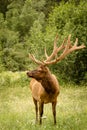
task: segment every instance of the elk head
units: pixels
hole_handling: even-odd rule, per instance
[[[45,65],[41,65],[35,70],[27,72],[27,75],[32,78],[34,78],[38,81],[39,81],[46,77],[47,74],[51,72],[49,70]]]

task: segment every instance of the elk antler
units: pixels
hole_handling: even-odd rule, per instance
[[[65,45],[64,47],[64,44],[66,40],[65,38],[64,40],[60,47],[58,49],[56,42],[57,44],[58,36],[57,34],[54,41],[54,46],[52,54],[49,56],[47,55],[46,48],[45,49],[45,55],[47,59],[43,62],[48,62],[55,57],[60,50],[64,49]]]
[[[34,61],[36,64],[43,65],[43,62],[40,61],[36,59],[34,55],[30,54],[29,53],[29,58],[33,60],[31,61]]]
[[[63,42],[60,46],[61,47],[57,47],[56,42],[57,44],[58,36],[57,34],[54,41],[54,46],[52,54],[49,56],[48,55],[45,48],[45,52],[46,60],[42,61],[37,60],[34,56],[34,55],[29,54],[30,58],[36,63],[40,65],[47,65],[54,64],[65,58],[65,56],[66,56],[70,53],[76,50],[82,49],[86,46],[83,44],[79,46],[77,46],[78,42],[78,38],[76,38],[76,40],[73,46],[72,45],[70,40],[71,36],[71,35],[68,36],[68,40],[66,41],[66,40],[65,38]],[[60,51],[63,50],[62,54],[58,57],[56,59],[55,57],[59,51]],[[66,42],[67,42],[66,46],[64,43]]]

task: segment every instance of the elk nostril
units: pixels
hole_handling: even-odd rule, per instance
[[[26,73],[28,77],[32,77],[32,73],[30,72],[28,72]]]

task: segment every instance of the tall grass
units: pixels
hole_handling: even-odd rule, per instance
[[[51,104],[49,104],[45,105],[44,110],[44,116],[46,116],[46,119],[43,119],[43,123],[41,127],[38,123],[36,126],[35,121],[35,112],[34,105],[32,99],[31,92],[29,88],[29,81],[27,77],[25,72],[18,72],[14,73],[10,72],[5,72],[1,74],[0,75],[0,80],[1,84],[0,89],[0,130],[87,130],[87,90],[86,86],[79,87],[75,85],[69,84],[68,85],[64,84],[61,87],[61,92],[58,98],[57,111],[57,124],[55,127],[53,124],[53,119],[51,107]]]

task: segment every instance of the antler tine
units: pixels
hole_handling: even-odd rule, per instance
[[[66,41],[66,37],[63,41],[63,42],[60,47],[57,48],[57,52],[55,53],[57,53],[61,50],[65,48],[65,45],[64,45]]]
[[[54,43],[53,52],[49,57],[46,50],[46,47],[45,49],[45,53],[46,61],[48,61],[52,58],[51,57],[53,58],[54,57],[54,53],[57,48],[57,45],[56,45],[58,38],[58,34],[56,34],[56,36],[54,40]]]
[[[75,46],[77,46],[78,42],[78,38],[77,37],[74,45]]]
[[[67,54],[71,53],[72,51],[82,49],[86,47],[83,43],[82,45],[78,46],[74,46],[69,50],[68,50]]]
[[[45,56],[48,60],[48,56],[49,57],[47,53],[46,48],[45,49]]]
[[[54,51],[57,47],[57,46],[58,34],[56,34],[56,36],[54,40]]]
[[[71,43],[70,39],[71,37],[71,33],[68,37],[67,43],[65,47],[65,49],[63,53],[64,53],[71,47]]]
[[[49,56],[48,55],[46,51],[46,47],[45,49],[45,53],[46,59],[44,62],[46,65],[46,62],[51,60],[52,59],[53,59],[56,54],[57,49],[57,45],[56,45],[58,38],[58,34],[57,34],[54,41],[54,45],[52,54]]]
[[[71,49],[71,41],[70,43],[71,33],[68,37],[67,43],[63,52],[59,57],[58,59],[62,59],[66,56],[69,49],[70,47]]]
[[[37,64],[42,65],[43,65],[43,62],[40,61],[35,58],[34,55],[33,55],[29,53],[29,58]]]
[[[78,38],[76,38],[74,45],[68,50],[67,54],[71,53],[72,51],[82,49],[86,47],[84,44],[83,44],[79,46],[77,46],[78,42]]]

